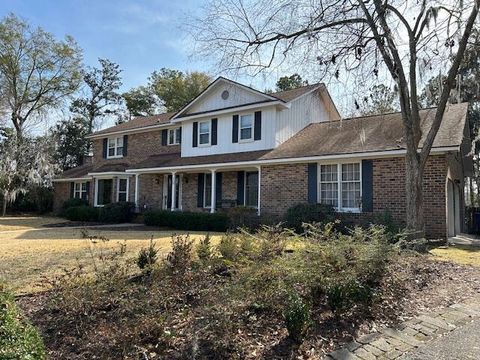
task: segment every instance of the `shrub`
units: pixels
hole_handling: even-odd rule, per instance
[[[319,222],[324,224],[333,221],[334,217],[334,210],[331,206],[322,204],[316,204],[300,203],[289,208],[285,216],[285,225],[290,228],[295,230],[297,233],[301,233],[303,229],[303,223]]]
[[[0,359],[46,359],[45,352],[42,340],[35,328],[23,319],[15,303],[13,296],[6,293],[0,288]]]
[[[239,228],[256,229],[261,224],[261,220],[257,213],[257,210],[251,207],[243,206],[238,206],[222,210],[227,216],[229,220],[230,229],[235,230]]]
[[[236,236],[230,234],[222,236],[221,240],[217,248],[222,257],[226,260],[233,261],[237,260],[240,254],[240,249],[238,240]]]
[[[284,312],[284,317],[285,325],[288,331],[290,338],[295,341],[300,342],[303,338],[306,332],[312,323],[309,307],[298,294],[294,293],[295,294],[290,294],[286,308]]]
[[[147,248],[142,248],[139,253],[136,261],[137,265],[141,270],[145,270],[150,271],[151,267],[156,263],[157,259],[158,251],[153,240],[153,236],[151,237],[149,247]]]
[[[341,282],[336,282],[327,287],[326,292],[327,300],[327,304],[334,313],[340,313],[356,305],[367,305],[371,299],[374,291],[367,285],[355,279],[356,280],[348,280]]]
[[[193,239],[192,241],[189,235],[172,235],[171,245],[172,249],[167,255],[166,260],[167,265],[175,272],[183,273],[190,267],[192,260]]]
[[[64,217],[72,221],[91,222],[98,221],[99,215],[98,208],[95,208],[87,206],[77,206],[73,207],[70,207],[66,209],[64,213]]]
[[[199,259],[202,263],[207,263],[212,257],[213,253],[211,245],[210,236],[208,233],[199,243],[196,248],[197,255]]]
[[[114,203],[108,204],[103,207],[99,209],[99,221],[105,223],[128,223],[133,219],[134,213],[135,204],[130,202],[118,202]]]
[[[61,212],[62,214],[68,209],[72,207],[87,206],[89,206],[89,204],[87,200],[75,198],[72,198],[67,200],[63,203]]]
[[[168,227],[180,230],[209,231],[225,232],[228,228],[228,218],[226,214],[222,213],[206,213],[184,212],[176,212],[161,210],[163,211],[152,211],[145,213],[144,218],[145,225],[154,226]]]

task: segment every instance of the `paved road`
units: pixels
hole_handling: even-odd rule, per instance
[[[405,354],[398,359],[403,360],[465,360],[480,359],[480,319],[476,319],[474,322],[460,327],[444,336],[430,342],[409,353]]]

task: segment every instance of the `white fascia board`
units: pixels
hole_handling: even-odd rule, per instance
[[[180,123],[184,121],[198,118],[215,116],[216,115],[222,115],[222,114],[238,112],[253,109],[276,106],[277,105],[285,109],[290,108],[290,104],[283,102],[279,100],[264,102],[245,105],[240,105],[236,107],[233,107],[225,109],[220,109],[203,113],[191,115],[173,119],[170,121],[173,123]]]
[[[110,132],[96,135],[96,134],[89,135],[85,138],[90,139],[96,139],[109,137],[117,135],[123,135],[135,133],[140,133],[152,131],[160,129],[168,128],[173,126],[173,124],[169,122],[169,123],[164,124],[154,125],[132,129],[123,130]]]
[[[101,177],[109,178],[115,176],[131,176],[134,174],[129,174],[125,172],[99,172],[95,173],[88,173],[89,176],[97,178],[103,178]]]
[[[261,160],[257,160],[241,162],[217,163],[168,167],[164,167],[137,169],[127,169],[126,172],[134,174],[151,173],[160,172],[158,171],[168,172],[186,170],[199,170],[232,168],[236,168],[244,166],[256,166],[281,164],[306,163],[346,159],[365,159],[391,157],[406,155],[406,150],[391,150],[389,151],[368,152],[358,153],[340,154],[319,156],[315,156],[291,158],[285,158]],[[459,146],[453,146],[451,147],[447,147],[433,148],[430,153],[433,154],[441,154],[454,151],[459,151]]]
[[[88,177],[71,178],[53,179],[52,182],[64,182],[81,181],[92,180],[92,177],[90,176]]]

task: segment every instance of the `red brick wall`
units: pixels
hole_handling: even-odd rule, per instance
[[[70,199],[71,191],[71,182],[67,181],[68,182],[57,182],[53,183],[55,195],[53,201],[53,209],[54,213],[58,213],[66,200]],[[90,187],[88,195],[88,200],[91,206],[93,203],[93,182],[90,182]]]
[[[405,163],[404,158],[397,158],[373,159],[373,212],[360,214],[342,214],[344,219],[356,222],[367,222],[384,213],[387,208],[392,214],[394,219],[398,224],[404,226],[406,217],[405,178]],[[308,191],[307,186],[308,176],[306,164],[296,164],[292,165],[262,166],[261,190],[262,214],[280,216],[284,214],[289,207],[295,204],[308,201]],[[427,163],[424,182],[424,191],[426,234],[428,238],[446,238],[446,187],[447,165],[446,156],[431,156]]]

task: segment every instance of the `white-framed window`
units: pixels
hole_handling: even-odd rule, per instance
[[[240,141],[248,141],[253,139],[253,114],[247,114],[243,115],[240,115],[239,126],[239,137]]]
[[[318,201],[321,203],[331,205],[338,211],[351,212],[358,212],[361,208],[361,168],[360,163],[356,162],[355,163],[319,164],[319,182]]]
[[[209,145],[211,137],[210,136],[211,131],[210,130],[211,126],[211,122],[209,121],[203,121],[199,123],[198,140],[198,144],[201,145]]]
[[[123,157],[123,136],[110,138],[109,137],[108,142],[107,158],[116,158]]]
[[[245,206],[257,208],[258,206],[258,188],[259,184],[258,179],[258,172],[245,172]]]
[[[87,186],[87,182],[75,182],[74,185],[74,198],[82,199],[86,200],[88,199]]]
[[[168,130],[168,145],[177,145],[181,144],[181,128],[179,127],[177,128]]]
[[[128,187],[129,183],[128,178],[118,178],[117,181],[117,202],[124,202],[128,201]]]
[[[203,206],[205,208],[211,208],[212,185],[212,173],[206,173],[204,177],[204,187]]]

